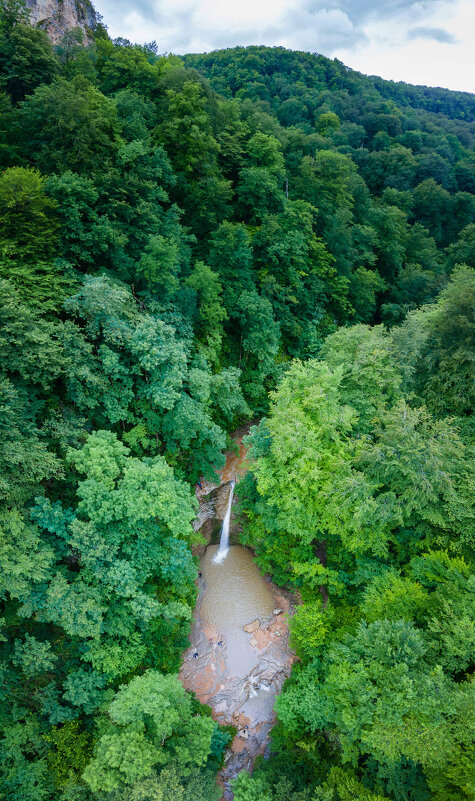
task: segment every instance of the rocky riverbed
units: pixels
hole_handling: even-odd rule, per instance
[[[251,769],[256,756],[266,752],[269,733],[275,721],[274,701],[290,671],[294,656],[289,646],[288,621],[294,610],[294,599],[260,574],[250,550],[239,545],[232,545],[224,562],[217,564],[212,561],[218,545],[209,545],[201,556],[199,592],[191,635],[191,645],[184,655],[180,676],[185,688],[195,692],[200,701],[212,707],[214,719],[223,724],[232,724],[238,731],[226,755],[225,765],[219,776],[225,801],[233,798],[229,782],[243,769]],[[201,494],[200,505],[208,510],[202,515],[202,527],[215,530],[224,514],[229,491],[227,484],[233,476],[238,478],[244,471],[245,450],[239,441],[239,456],[232,453],[232,468],[227,462],[221,487],[211,487],[210,492]]]

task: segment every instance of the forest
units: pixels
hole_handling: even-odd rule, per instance
[[[245,421],[256,420],[247,441],[251,468],[237,489],[243,541],[272,580],[299,593],[302,601],[291,623],[291,641],[298,658],[278,700],[270,756],[234,782],[235,801],[471,801],[475,800],[474,578],[475,146],[475,95],[371,79],[323,56],[264,47],[243,47],[184,57],[160,54],[155,42],[139,45],[110,37],[102,23],[86,38],[74,28],[54,47],[20,0],[0,0],[0,736],[0,799],[4,801],[219,801],[216,777],[232,734],[177,679],[197,595],[195,484],[222,468],[231,433]]]

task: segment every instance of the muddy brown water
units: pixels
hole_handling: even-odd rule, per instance
[[[212,545],[207,548],[201,564],[204,588],[201,600],[200,612],[204,621],[212,625],[226,645],[228,662],[235,676],[245,676],[259,660],[258,652],[249,645],[249,635],[243,631],[243,626],[257,618],[263,621],[271,618],[275,601],[249,550],[241,545],[231,545],[224,561],[216,564],[213,559],[218,549],[218,545]]]

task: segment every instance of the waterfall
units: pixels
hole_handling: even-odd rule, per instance
[[[221,531],[219,548],[213,560],[216,564],[222,562],[227,556],[229,549],[229,533],[231,510],[235,484],[234,478],[230,483],[230,489],[227,507]]]

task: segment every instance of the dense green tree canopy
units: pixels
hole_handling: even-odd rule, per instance
[[[20,0],[0,0],[0,733],[0,797],[6,801],[218,801],[222,790],[215,782],[230,735],[177,679],[197,594],[196,481],[216,480],[232,431],[257,418],[248,441],[251,469],[238,488],[243,541],[274,580],[299,592],[302,601],[291,623],[291,641],[298,659],[279,699],[270,757],[239,776],[233,789],[237,801],[474,801],[473,746],[473,419],[475,215],[473,95],[370,79],[322,56],[260,46],[182,57],[158,55],[157,46],[110,39],[105,28],[69,31],[54,47]]]
[[[468,330],[473,328],[473,304],[469,295],[474,271],[465,267],[457,269],[436,303],[412,313],[399,329],[359,326],[339,330],[326,339],[317,361],[294,362],[272,396],[269,414],[249,438],[252,472],[239,490],[245,521],[244,540],[255,548],[258,563],[279,581],[299,588],[303,601],[291,623],[292,641],[301,660],[276,703],[281,728],[271,766],[249,784],[249,798],[262,798],[261,787],[278,785],[279,749],[302,749],[296,758],[316,770],[315,781],[336,761],[343,766],[359,766],[359,777],[369,786],[396,799],[471,799],[473,784],[473,731],[464,710],[472,703],[471,673],[475,646],[473,626],[473,571],[474,520],[472,467],[473,441],[467,415],[470,395],[461,378],[456,381],[467,406],[457,406],[451,393],[452,382],[443,386],[446,359],[465,375],[465,359],[470,351]],[[247,798],[245,779],[237,783],[237,797]],[[437,331],[447,324],[442,343]],[[299,787],[297,776],[291,776],[291,787]]]

